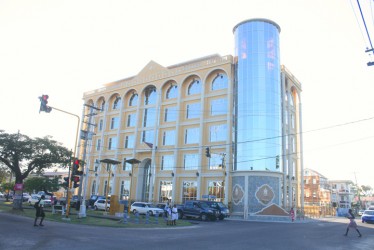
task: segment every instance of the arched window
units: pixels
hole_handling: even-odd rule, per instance
[[[201,91],[201,85],[199,80],[193,79],[193,80],[190,84],[188,88],[188,95],[199,94]]]
[[[171,85],[167,91],[166,95],[166,99],[168,99],[177,98],[178,92],[177,94],[178,89],[176,85]]]
[[[292,107],[296,106],[294,104],[294,99],[292,94],[291,93],[289,97],[291,98],[289,98],[290,102],[290,106]]]
[[[118,96],[117,96],[113,103],[113,110],[115,110],[119,108],[120,108],[121,102],[121,98]]]
[[[228,80],[227,76],[221,73],[218,73],[216,77],[214,79],[212,83],[211,91],[212,90],[217,90],[227,88],[228,84]]]
[[[129,101],[129,106],[136,106],[138,102],[138,94],[134,92],[131,97]]]
[[[145,91],[145,95],[144,104],[147,105],[155,104],[156,103],[156,99],[157,95],[156,92],[156,88],[154,87],[148,87]]]
[[[105,105],[105,100],[103,100],[101,104],[101,110],[104,111]]]

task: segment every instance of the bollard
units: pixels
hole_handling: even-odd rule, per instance
[[[146,214],[146,224],[149,224],[149,210]]]
[[[123,223],[126,224],[127,224],[127,211],[125,210],[123,214]]]
[[[138,224],[139,224],[139,214],[137,211],[135,214],[135,223]]]

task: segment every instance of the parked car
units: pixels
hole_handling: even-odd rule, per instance
[[[108,210],[110,207],[110,200],[100,199],[98,200],[94,203],[94,209],[96,210],[106,210],[105,211]],[[107,201],[106,208],[106,209],[105,208],[105,204]]]
[[[86,204],[90,207],[94,207],[94,203],[99,199],[104,199],[105,201],[105,196],[93,195],[92,194],[89,200],[88,200]]]
[[[1,191],[0,194],[0,198],[4,198],[4,195]]]
[[[222,220],[225,218],[229,217],[230,215],[229,209],[221,202],[213,201],[203,201],[202,199],[201,203],[205,203],[204,202],[209,205],[208,206],[217,210],[218,212],[219,210],[219,219]]]
[[[23,193],[22,200],[23,202],[27,202],[31,196],[27,193]]]
[[[155,215],[158,213],[161,217],[164,211],[163,210],[163,209],[157,207],[151,203],[143,202],[134,202],[131,206],[130,211],[135,214],[138,212],[140,214],[144,214],[149,213],[150,216]]]
[[[365,222],[370,223],[374,223],[374,210],[365,210],[361,218],[363,224]]]
[[[193,200],[187,200],[183,206],[178,206],[177,205],[179,218],[181,219],[184,217],[192,218],[196,218],[200,219],[204,221],[209,220],[215,220],[219,219],[220,213],[217,209],[211,207],[205,202]]]
[[[359,210],[358,213],[359,216],[362,216],[365,210]]]
[[[28,202],[27,200],[28,205],[32,206],[37,202],[40,200],[41,196],[37,195],[38,194],[33,194],[28,200]],[[46,207],[50,207],[51,205],[51,200],[49,199],[44,199],[44,206]]]

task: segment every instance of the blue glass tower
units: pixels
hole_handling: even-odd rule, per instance
[[[262,171],[268,170],[273,171],[282,171],[280,166],[281,160],[280,158],[282,150],[282,135],[281,124],[282,120],[281,107],[281,89],[279,47],[279,39],[280,27],[273,21],[266,19],[248,19],[236,25],[233,30],[235,38],[236,78],[236,108],[235,145],[236,145],[234,170],[239,171],[257,170]]]

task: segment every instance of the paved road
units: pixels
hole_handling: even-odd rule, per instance
[[[74,225],[45,221],[46,227],[33,227],[33,219],[29,218],[16,216],[0,212],[0,250],[6,250],[51,249],[55,250],[64,249],[95,249],[105,250],[114,249],[133,249],[142,250],[161,249],[165,250],[170,249],[176,250],[191,249],[250,249],[303,250],[316,249],[320,250],[345,249],[370,250],[374,249],[374,224],[364,224],[358,223],[363,234],[363,238],[357,238],[357,232],[350,231],[348,238],[343,236],[347,223],[347,219],[341,218],[326,219],[304,223],[283,223],[249,222],[228,220],[213,222],[200,222],[192,227],[153,229],[132,229],[97,227]]]

